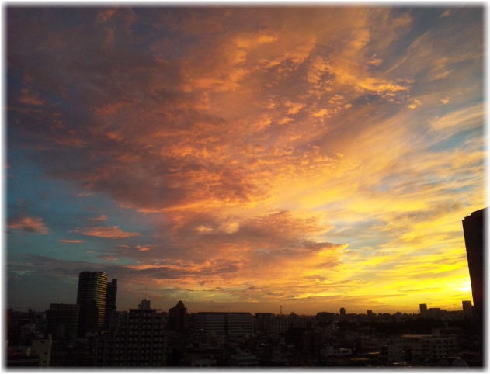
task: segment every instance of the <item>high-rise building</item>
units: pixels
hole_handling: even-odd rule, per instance
[[[106,326],[110,326],[110,322],[113,317],[115,312],[116,312],[117,290],[117,279],[112,279],[112,281],[107,284],[106,303],[106,313],[105,320]]]
[[[168,320],[168,327],[170,330],[182,332],[187,329],[188,321],[187,309],[181,300],[173,307],[169,309]]]
[[[471,281],[472,292],[474,307],[477,316],[481,318],[483,315],[484,302],[483,298],[484,292],[484,271],[483,267],[485,263],[484,252],[484,237],[486,209],[482,209],[474,212],[464,218],[462,222],[464,231],[464,236],[467,254],[468,265]]]
[[[47,332],[52,335],[54,339],[72,339],[76,338],[78,334],[79,312],[79,305],[73,304],[66,304],[52,303],[49,310],[47,312]]]
[[[421,315],[423,315],[427,313],[427,304],[423,303],[425,304],[419,304],[419,311]]]
[[[104,272],[81,272],[79,275],[77,303],[80,309],[79,320],[79,332],[80,336],[84,336],[88,332],[96,331],[103,326],[105,319],[106,306],[107,288],[107,274]]]
[[[343,315],[343,317],[346,313],[346,309],[342,307],[339,311],[340,315]]]
[[[465,316],[471,316],[472,314],[472,306],[471,301],[467,300],[463,301],[462,300],[462,305],[463,311]]]

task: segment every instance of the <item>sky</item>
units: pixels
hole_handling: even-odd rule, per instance
[[[472,300],[461,219],[485,205],[484,138],[483,7],[356,7],[352,6],[226,7],[219,6],[155,7],[10,7],[6,11],[6,214],[6,254],[7,306],[12,308],[46,310],[51,302],[75,303],[79,271],[104,271],[118,280],[118,309],[134,308],[146,296],[156,308],[167,309],[182,300],[190,312],[211,311],[277,312],[307,314],[346,308],[348,312],[417,312],[419,303],[451,310],[461,309],[461,300]]]

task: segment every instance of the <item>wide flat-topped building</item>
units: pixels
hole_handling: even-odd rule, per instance
[[[195,314],[197,324],[204,332],[217,335],[238,336],[252,334],[253,332],[254,319],[252,314],[248,313],[231,313],[209,312],[204,312]]]

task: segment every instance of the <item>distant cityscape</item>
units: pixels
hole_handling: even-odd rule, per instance
[[[106,272],[81,272],[78,276],[77,304],[52,303],[45,313],[32,311],[22,312],[7,309],[7,367],[288,367],[329,366],[338,367],[481,367],[485,364],[483,337],[484,300],[483,257],[486,208],[475,212],[463,219],[464,234],[474,305],[468,300],[463,300],[461,310],[450,311],[420,303],[418,313],[375,313],[372,309],[362,313],[349,313],[342,306],[338,313],[320,312],[313,316],[275,313],[207,312],[189,313],[183,301],[179,300],[168,312],[152,308],[151,301],[144,298],[136,308],[125,311],[117,311],[117,279],[109,280]]]

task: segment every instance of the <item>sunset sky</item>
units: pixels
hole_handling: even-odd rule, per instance
[[[124,311],[148,296],[154,307],[166,309],[183,299],[190,312],[209,311],[279,312],[309,314],[346,308],[348,312],[415,312],[419,303],[455,310],[471,296],[461,219],[484,206],[484,78],[483,7],[438,8],[376,7],[174,7],[110,8],[10,7],[6,11],[7,118],[6,217],[8,307],[44,309],[52,302],[75,303],[79,271],[105,271],[119,282],[118,307]]]

